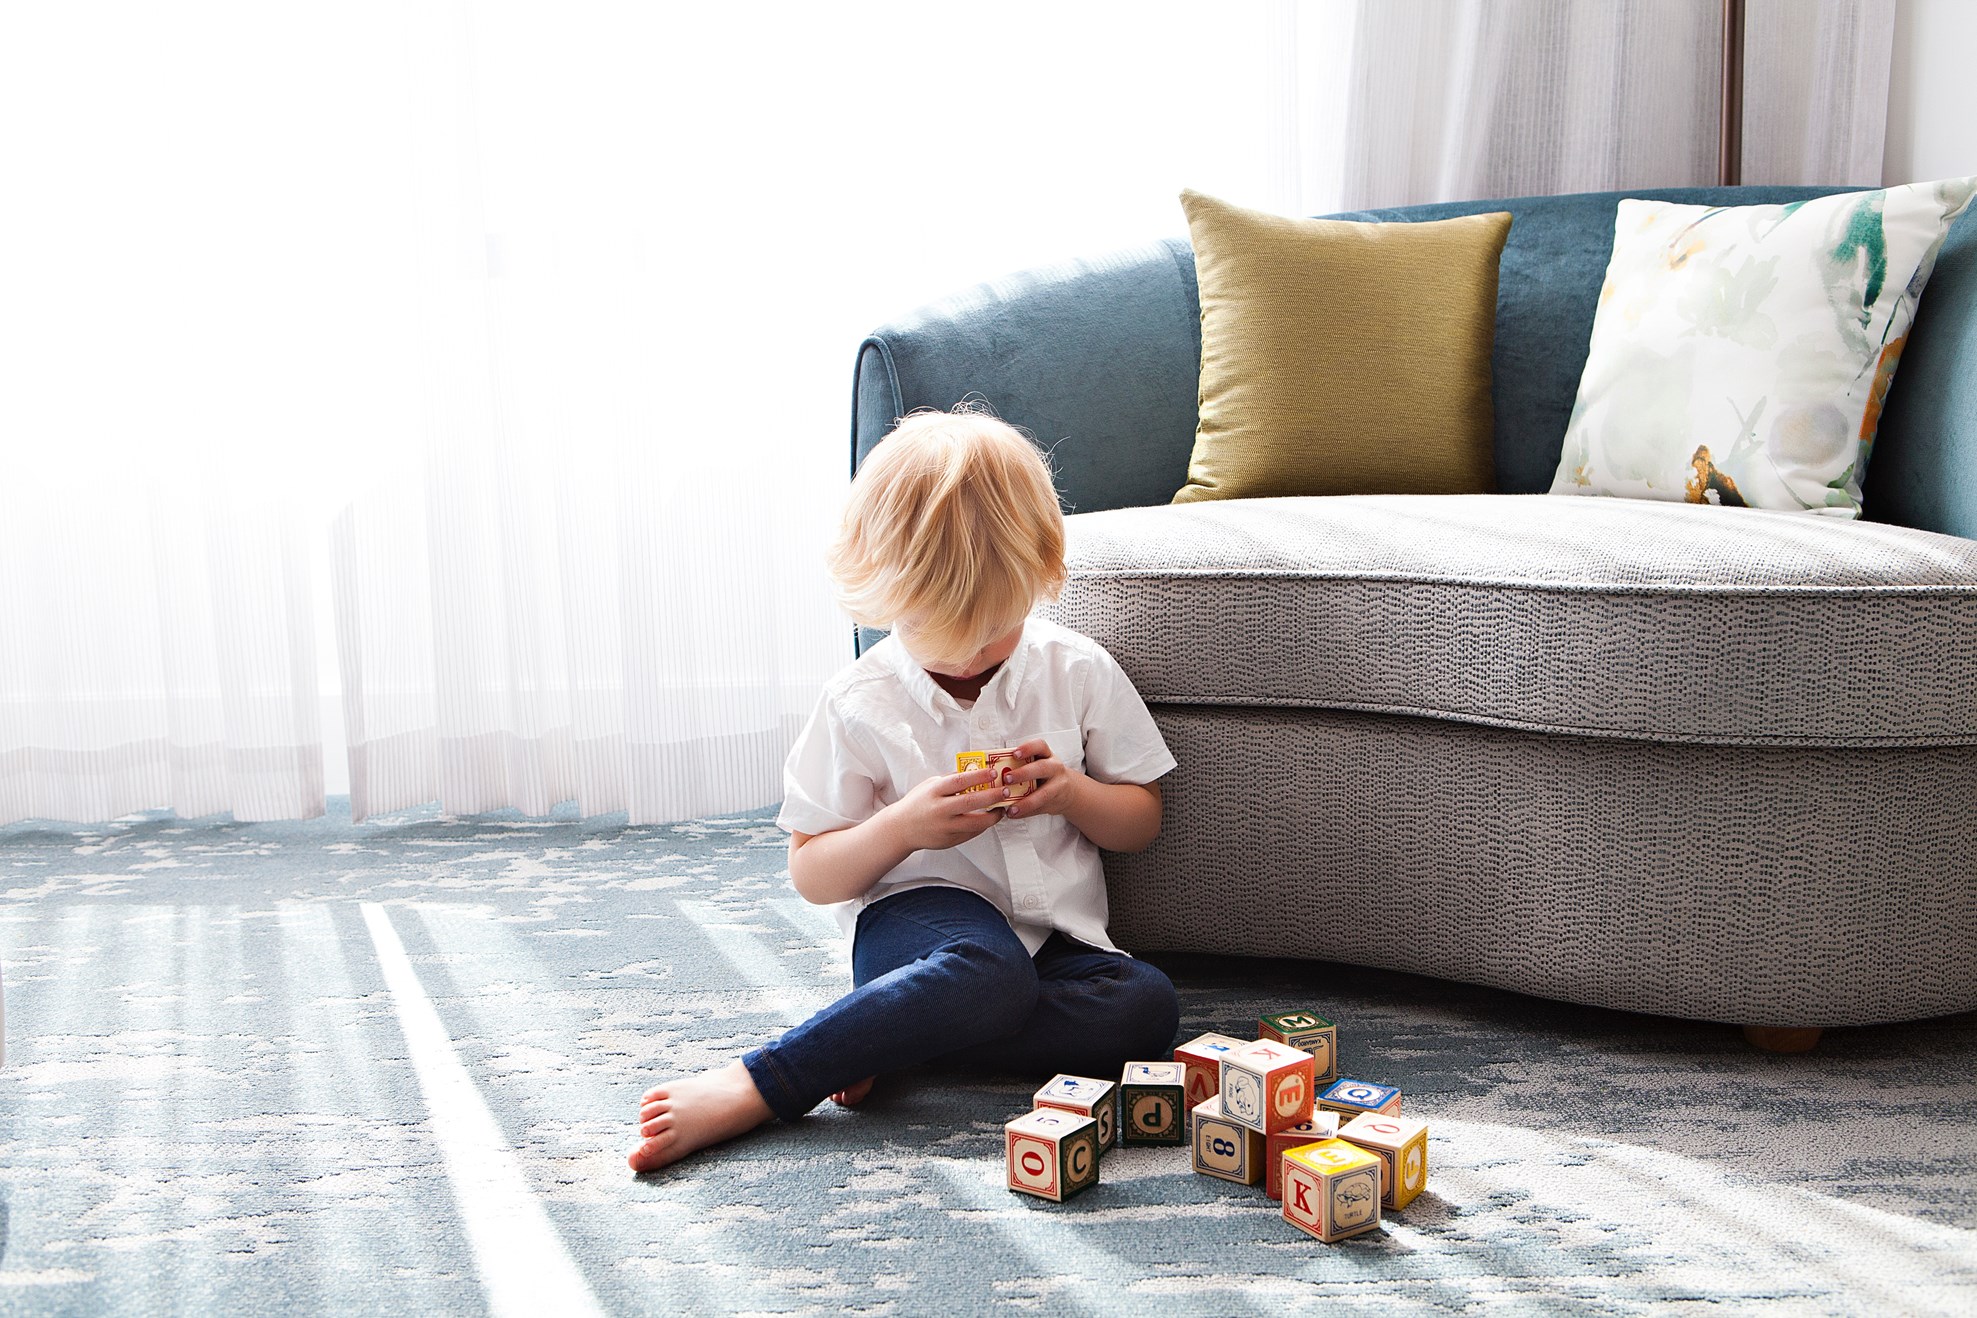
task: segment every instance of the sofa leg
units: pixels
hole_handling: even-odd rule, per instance
[[[1742,1028],[1747,1042],[1761,1050],[1777,1053],[1801,1053],[1811,1050],[1817,1043],[1822,1033],[1822,1028],[1774,1027],[1747,1025]]]

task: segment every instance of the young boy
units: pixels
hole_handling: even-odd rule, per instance
[[[829,564],[847,614],[893,632],[830,681],[788,759],[779,825],[791,832],[789,869],[795,889],[809,902],[834,905],[853,942],[853,991],[777,1040],[717,1069],[646,1092],[631,1167],[648,1172],[771,1119],[795,1120],[827,1096],[855,1105],[880,1073],[933,1059],[985,1070],[1113,1076],[1127,1060],[1167,1057],[1179,1022],[1176,992],[1164,974],[1111,945],[1099,849],[1141,851],[1160,830],[1160,777],[1176,764],[1142,701],[1111,655],[1089,638],[1029,614],[1039,600],[1054,598],[1065,583],[1063,520],[1045,458],[1024,436],[988,413],[962,408],[907,416],[861,465]],[[992,769],[953,772],[958,751],[1014,746],[1020,765],[1001,779]]]

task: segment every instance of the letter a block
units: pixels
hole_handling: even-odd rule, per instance
[[[1178,1062],[1128,1062],[1124,1068],[1120,1085],[1120,1143],[1128,1144],[1181,1145],[1187,1140],[1184,1095],[1185,1067]]]
[[[1322,1241],[1329,1243],[1377,1229],[1381,1224],[1381,1192],[1380,1163],[1376,1156],[1339,1138],[1287,1151],[1282,1169],[1284,1220]]]
[[[1314,1112],[1310,1120],[1266,1137],[1264,1182],[1267,1198],[1282,1199],[1281,1177],[1284,1154],[1293,1148],[1334,1138],[1338,1135],[1339,1114],[1328,1112]]]
[[[1265,1137],[1227,1120],[1223,1114],[1220,1097],[1215,1095],[1194,1107],[1191,1113],[1192,1166],[1196,1172],[1245,1185],[1255,1185],[1264,1175]]]
[[[1099,1153],[1097,1145],[1097,1123],[1093,1118],[1053,1109],[1037,1109],[1005,1124],[1008,1187],[1013,1191],[1029,1194],[1059,1203],[1099,1181]]]
[[[1258,1038],[1284,1043],[1312,1054],[1314,1061],[1314,1083],[1322,1087],[1337,1078],[1337,1026],[1313,1011],[1288,1011],[1259,1017]]]
[[[1387,1115],[1397,1115],[1401,1110],[1402,1093],[1398,1089],[1347,1078],[1341,1078],[1318,1094],[1317,1105],[1320,1109],[1338,1112],[1347,1119],[1365,1112],[1376,1112]]]
[[[1224,1056],[1221,1084],[1224,1114],[1228,1119],[1266,1136],[1310,1119],[1313,1109],[1313,1060],[1310,1054],[1282,1043],[1258,1040]]]
[[[1101,1155],[1115,1144],[1116,1105],[1115,1084],[1110,1081],[1059,1074],[1037,1091],[1033,1099],[1033,1107],[1062,1110],[1093,1118],[1097,1123],[1098,1147]]]
[[[1209,1032],[1175,1049],[1173,1060],[1182,1063],[1186,1069],[1185,1084],[1185,1101],[1191,1110],[1220,1092],[1220,1061],[1230,1052],[1243,1046],[1244,1041]]]
[[[1404,1117],[1367,1113],[1354,1118],[1339,1130],[1339,1137],[1378,1156],[1383,1163],[1382,1200],[1385,1207],[1397,1211],[1406,1207],[1424,1188],[1427,1170],[1427,1123]]]

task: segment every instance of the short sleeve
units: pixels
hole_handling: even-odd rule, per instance
[[[1148,784],[1173,769],[1177,763],[1132,681],[1104,647],[1094,642],[1084,701],[1085,772],[1100,782]]]
[[[855,744],[829,690],[823,693],[786,759],[784,774],[784,801],[775,823],[784,830],[812,835],[850,827],[876,814],[878,766],[869,765]]]

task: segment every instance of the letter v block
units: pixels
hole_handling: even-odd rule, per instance
[[[1230,1052],[1243,1046],[1244,1041],[1214,1033],[1206,1033],[1175,1049],[1173,1059],[1185,1067],[1185,1100],[1191,1111],[1210,1098],[1220,1093],[1220,1061]]]

